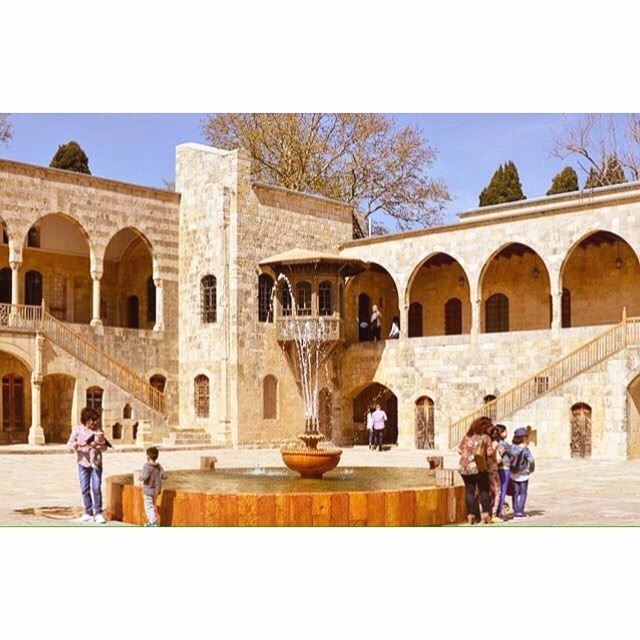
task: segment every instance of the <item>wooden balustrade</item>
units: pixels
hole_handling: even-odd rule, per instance
[[[559,359],[511,389],[456,421],[449,427],[449,446],[454,447],[462,438],[474,420],[485,415],[492,416],[494,420],[502,419],[558,387],[577,375],[587,370],[630,345],[640,344],[640,318],[625,318],[623,321]]]
[[[289,316],[282,316],[275,319],[277,340],[281,342],[295,341],[303,337],[310,340],[315,341],[328,342],[340,340],[340,319],[332,316],[310,316],[293,315]]]

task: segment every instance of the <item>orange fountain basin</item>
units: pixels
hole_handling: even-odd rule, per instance
[[[334,469],[339,463],[342,451],[341,449],[333,448],[322,449],[304,448],[298,449],[285,449],[281,450],[283,461],[288,468],[299,473],[302,478],[311,479],[317,479],[322,478],[323,474]]]

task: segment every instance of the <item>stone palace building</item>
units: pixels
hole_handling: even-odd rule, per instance
[[[115,442],[208,442],[221,446],[272,446],[295,436],[304,427],[300,376],[292,343],[291,322],[320,327],[327,358],[322,367],[318,397],[320,429],[338,445],[366,443],[365,408],[378,400],[390,415],[386,440],[403,448],[445,449],[455,445],[473,418],[486,413],[509,427],[530,426],[538,456],[620,459],[640,456],[640,183],[630,183],[488,207],[460,214],[457,224],[364,239],[354,209],[339,202],[252,182],[247,154],[187,143],[176,148],[176,193],[7,160],[0,162],[0,217],[3,226],[0,250],[0,444],[64,442],[84,405],[99,408],[107,436]],[[381,340],[373,341],[368,324],[373,304],[382,312]],[[388,339],[394,317],[401,329],[398,339]]]

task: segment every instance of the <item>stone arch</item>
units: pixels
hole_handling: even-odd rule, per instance
[[[459,333],[469,333],[471,328],[471,318],[472,300],[471,283],[467,271],[460,261],[449,253],[444,251],[431,251],[415,268],[408,281],[405,296],[405,304],[410,305],[421,304],[423,310],[422,331],[421,335],[447,335],[446,311],[445,306],[450,299],[460,299],[461,307],[461,325]]]
[[[627,307],[627,314],[631,316],[640,316],[640,262],[636,251],[628,240],[616,233],[603,229],[597,229],[581,234],[573,243],[567,252],[559,269],[558,282],[559,290],[568,292],[570,303],[569,314],[571,326],[582,326],[617,323],[621,320],[623,307]]]
[[[106,258],[109,247],[112,243],[120,234],[128,234],[128,244],[138,239],[145,245],[151,255],[152,265],[152,275],[155,280],[162,277],[161,271],[156,251],[148,235],[138,226],[128,225],[120,228],[111,235],[104,245],[101,253],[97,256],[102,264]]]
[[[477,284],[478,298],[481,304],[481,331],[486,332],[487,322],[485,304],[492,296],[499,294],[507,296],[509,304],[509,331],[547,329],[551,327],[551,280],[547,265],[539,252],[526,242],[510,241],[501,245],[498,249],[494,250],[483,264]]]
[[[366,420],[366,410],[371,403],[380,402],[382,409],[387,413],[388,419],[384,432],[384,444],[397,444],[398,434],[398,396],[386,385],[376,382],[369,382],[358,386],[348,395],[350,399],[353,419],[354,424],[364,425]],[[354,437],[354,442],[360,444],[366,444],[369,435],[360,427]]]

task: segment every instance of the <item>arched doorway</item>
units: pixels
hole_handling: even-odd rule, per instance
[[[571,457],[578,458],[591,458],[592,436],[592,411],[590,406],[584,403],[577,403],[571,407],[571,439],[570,443],[571,453]]]
[[[10,304],[12,297],[12,270],[8,267],[0,269],[0,303]]]
[[[429,257],[416,268],[410,278],[408,289],[409,315],[413,305],[420,305],[421,316],[419,333],[409,333],[409,337],[419,336],[450,335],[469,333],[471,324],[471,309],[469,284],[465,271],[459,262],[450,255],[440,252]]]
[[[640,263],[632,247],[622,237],[607,231],[598,231],[590,234],[574,245],[567,255],[561,270],[561,279],[563,290],[563,326],[577,327],[582,326],[617,323],[621,320],[623,308],[626,307],[629,316],[640,316]]]
[[[2,393],[0,407],[1,422],[0,435],[0,444],[26,443],[31,419],[31,398],[30,371],[23,361],[9,353],[0,351],[0,380],[2,384]]]
[[[532,248],[520,243],[509,243],[496,252],[485,264],[480,278],[479,289],[484,309],[482,329],[485,333],[547,329],[551,327],[550,306],[550,281],[547,268],[542,259]]]
[[[46,443],[64,443],[68,440],[72,427],[72,411],[75,380],[72,376],[64,374],[51,374],[44,376],[41,391],[42,404],[41,419]]]
[[[382,409],[386,412],[388,419],[385,428],[383,439],[384,444],[397,444],[398,428],[398,408],[397,397],[389,388],[379,383],[370,383],[353,398],[353,420],[356,426],[354,433],[354,444],[368,444],[368,434],[366,430],[366,413],[370,405],[380,404]]]
[[[325,436],[326,440],[332,440],[332,420],[333,406],[331,393],[329,389],[324,386],[320,391],[318,396],[319,430]]]
[[[435,449],[434,403],[432,399],[427,396],[422,396],[416,400],[415,407],[415,440],[417,449]]]
[[[423,308],[421,303],[415,301],[410,303],[408,313],[408,337],[421,337],[423,334]]]
[[[360,342],[367,341],[370,339],[369,323],[371,315],[371,306],[370,297],[365,293],[360,293],[358,297],[358,339]]]
[[[25,273],[25,305],[41,306],[43,294],[43,278],[41,273],[36,270],[30,270]]]
[[[155,304],[157,295],[152,295],[151,287],[155,287],[153,280],[153,259],[151,245],[143,234],[136,229],[129,227],[119,231],[110,239],[104,254],[104,274],[101,281],[101,296],[104,301],[104,311],[105,315],[102,319],[105,325],[134,328],[150,329],[154,327],[156,313],[148,307]]]

